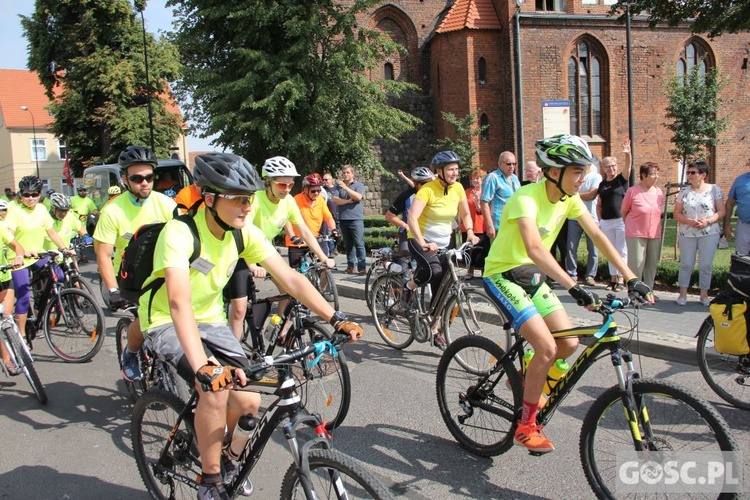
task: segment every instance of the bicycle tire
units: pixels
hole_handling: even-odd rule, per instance
[[[358,461],[336,450],[328,449],[312,449],[307,452],[307,459],[310,471],[310,478],[315,494],[315,498],[322,499],[338,498],[359,499],[390,499],[394,497],[383,484]],[[285,474],[281,486],[280,498],[284,500],[303,499],[307,498],[300,482],[299,468],[296,464],[292,464]]]
[[[491,340],[484,337],[471,335],[460,338],[449,345],[440,360],[437,371],[436,390],[440,413],[449,431],[461,447],[474,454],[485,457],[495,456],[505,452],[512,447],[514,434],[522,401],[522,382],[511,359],[501,359],[505,352]],[[499,362],[502,368],[497,374],[486,377]]]
[[[314,354],[301,361],[291,369],[297,381],[301,402],[310,413],[318,413],[326,423],[326,429],[330,431],[341,425],[348,413],[351,399],[351,383],[349,370],[344,353],[340,351],[336,357],[328,353],[323,354],[317,365],[311,368],[307,368],[307,362],[315,358]],[[293,330],[288,333],[298,340],[294,348],[302,348],[318,340],[331,338],[331,334],[319,324],[304,320],[302,335]]]
[[[339,310],[339,296],[335,280],[331,271],[328,268],[320,270],[316,270],[316,287],[321,294],[332,306],[336,311]],[[327,285],[323,285],[324,281]]]
[[[464,287],[459,287],[456,294],[449,298],[443,311],[443,330],[447,344],[467,335],[481,335],[491,339],[503,349],[507,349],[513,343],[512,335],[509,330],[505,330],[503,326],[507,321],[504,315],[498,307],[485,292]],[[499,330],[499,335],[494,333]]]
[[[52,351],[60,358],[67,362],[80,363],[88,361],[94,357],[102,347],[105,337],[105,321],[103,312],[92,296],[82,290],[75,288],[60,289],[59,295],[55,294],[47,305],[43,314],[42,323],[46,339]]]
[[[118,364],[122,376],[122,355],[127,345],[127,331],[133,319],[127,318],[121,318],[116,325],[116,348]],[[123,377],[121,378],[131,398],[134,402],[138,399],[140,395],[146,392],[148,386],[144,376],[138,381],[131,382]],[[139,364],[143,367],[141,351],[138,355],[139,357]]]
[[[382,262],[378,259],[373,262],[369,268],[365,278],[365,289],[364,289],[366,304],[368,309],[372,311],[372,301],[371,294],[372,286],[375,282],[383,273],[383,269]]]
[[[86,291],[90,296],[96,300],[96,295],[94,294],[93,287],[88,281],[88,280],[80,276],[72,276],[69,281],[70,285],[69,288],[77,288]]]
[[[739,450],[739,446],[732,436],[728,424],[710,404],[695,394],[670,382],[645,379],[635,379],[632,388],[634,397],[642,409],[636,409],[636,416],[647,413],[647,425],[638,424],[645,445],[650,450],[678,451],[683,453]],[[623,392],[618,385],[607,390],[594,401],[583,420],[579,446],[583,468],[587,481],[598,498],[615,498],[615,488],[618,480],[617,453],[623,451],[636,451],[630,425],[622,404]],[[624,498],[619,492],[616,498]]]
[[[714,348],[714,340],[715,330],[713,320],[710,315],[704,320],[699,330],[697,342],[697,359],[700,370],[704,378],[713,391],[723,399],[739,409],[750,410],[750,355],[741,356],[717,353]]]
[[[386,344],[397,349],[406,349],[414,340],[409,322],[403,308],[402,293],[406,283],[399,277],[386,274],[376,279],[371,293],[372,303],[371,311],[376,330]]]
[[[39,403],[43,405],[47,403],[48,400],[45,389],[37,372],[30,353],[26,347],[22,345],[22,341],[16,331],[6,332],[7,337],[9,341],[9,347],[13,350],[13,354],[16,359],[16,362],[20,361],[21,370],[29,383]]]
[[[138,470],[149,494],[156,500],[176,499],[194,499],[198,485],[196,480],[201,474],[201,464],[192,419],[192,414],[188,414],[174,433],[174,439],[164,458],[160,458],[168,439],[174,428],[179,415],[186,405],[175,395],[159,389],[155,389],[143,395],[135,405],[131,422],[132,447]],[[169,475],[176,474],[179,479]]]

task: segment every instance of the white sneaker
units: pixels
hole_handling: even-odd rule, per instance
[[[707,307],[710,306],[711,300],[710,298],[703,298],[705,299],[700,299],[699,301],[702,305]]]
[[[676,304],[680,306],[685,306],[687,302],[687,301],[686,297],[678,297],[676,300]]]

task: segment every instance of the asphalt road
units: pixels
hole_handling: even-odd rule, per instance
[[[494,459],[479,458],[462,450],[453,440],[440,417],[435,396],[435,374],[440,352],[426,344],[414,344],[403,352],[384,346],[373,326],[363,300],[342,299],[342,309],[367,326],[365,339],[346,348],[353,384],[352,403],[348,418],[334,434],[335,447],[361,460],[399,495],[408,498],[592,498],[581,468],[578,449],[581,422],[593,398],[615,383],[613,371],[606,357],[587,373],[547,428],[547,435],[558,445],[555,453],[535,458],[517,447]],[[102,350],[91,362],[79,365],[65,364],[54,357],[43,340],[35,342],[37,366],[50,398],[47,406],[39,406],[24,378],[0,379],[0,499],[134,499],[147,498],[132,455],[129,424],[132,407],[119,376],[113,334],[116,317],[108,317],[108,337]],[[750,420],[747,412],[727,406],[711,392],[695,366],[645,357],[640,360],[643,376],[678,381],[713,402],[732,427],[744,450],[750,450]],[[256,490],[254,498],[278,498],[281,480],[291,461],[280,434],[270,443],[252,477]],[[745,478],[750,468],[746,452]]]

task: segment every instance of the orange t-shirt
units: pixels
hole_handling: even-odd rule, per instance
[[[181,214],[187,213],[187,209],[191,208],[195,202],[202,199],[201,194],[201,188],[194,184],[191,184],[181,189],[174,199],[178,206]],[[197,208],[202,207],[202,203]]]
[[[303,192],[296,195],[294,199],[299,209],[305,224],[315,236],[319,236],[323,222],[326,222],[330,229],[335,229],[335,223],[332,215],[326,204],[325,198],[319,195],[313,203]],[[293,245],[289,234],[285,238],[285,246],[307,246],[305,245]]]

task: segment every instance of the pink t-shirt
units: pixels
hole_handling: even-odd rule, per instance
[[[640,185],[636,185],[628,189],[622,203],[622,213],[628,212],[625,218],[625,234],[626,238],[649,238],[651,239],[660,238],[661,234],[661,215],[663,211],[664,201],[664,195],[662,190],[656,186],[653,192],[645,192]]]

